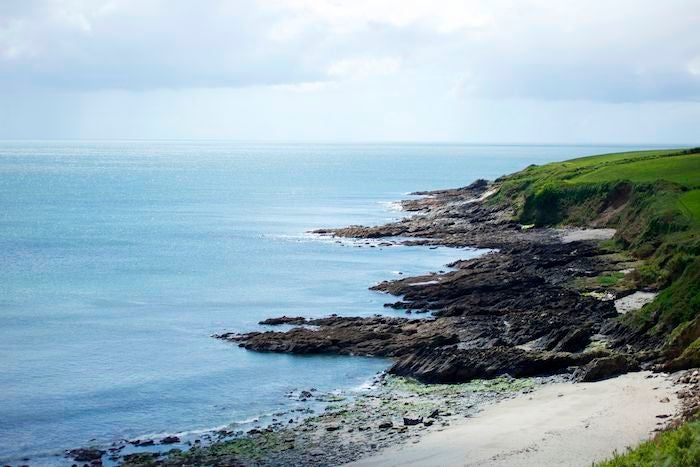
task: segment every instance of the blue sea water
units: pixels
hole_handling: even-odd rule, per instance
[[[411,191],[461,186],[480,178],[494,178],[530,165],[583,155],[630,150],[636,147],[540,146],[276,144],[138,141],[134,142],[0,142],[0,462],[15,462],[78,446],[155,433],[207,429],[279,410],[290,403],[284,394],[293,388],[344,389],[358,387],[389,365],[387,360],[355,357],[297,356],[253,353],[210,337],[214,332],[258,330],[258,320],[279,315],[321,316],[333,313],[348,315],[401,314],[381,307],[392,298],[367,290],[371,284],[398,276],[440,270],[451,260],[475,255],[475,251],[416,247],[370,248],[314,238],[304,233],[314,228],[387,222],[400,216],[389,204]]]

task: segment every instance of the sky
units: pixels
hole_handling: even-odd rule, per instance
[[[0,139],[214,139],[270,141],[562,143],[700,144],[700,0],[191,0],[0,0]]]

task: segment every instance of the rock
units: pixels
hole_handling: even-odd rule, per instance
[[[569,367],[584,364],[595,358],[606,354],[590,352],[581,354],[528,351],[512,347],[499,347],[484,349],[461,349],[455,346],[427,350],[401,358],[390,368],[389,373],[404,376],[410,376],[426,383],[458,383],[467,382],[473,379],[492,378],[505,375],[516,377],[524,377],[555,374],[563,371]]]
[[[180,442],[180,438],[176,436],[166,436],[165,438],[161,439],[160,443],[163,444],[171,444],[178,443]]]
[[[140,464],[148,465],[152,465],[153,460],[159,456],[159,453],[147,453],[135,453],[127,454],[123,456],[123,463],[139,465]]]
[[[72,458],[76,461],[82,462],[86,462],[101,459],[105,452],[101,450],[93,448],[79,448],[68,451],[68,456]]]
[[[428,416],[428,418],[437,418],[439,415],[439,409],[434,409]]]
[[[628,372],[637,370],[639,366],[638,362],[632,356],[625,354],[616,354],[613,355],[594,359],[584,366],[578,369],[574,375],[574,380],[582,382],[590,382],[602,380]]]
[[[423,423],[423,417],[417,418],[413,418],[403,417],[403,422],[405,426],[414,426]]]
[[[148,446],[152,446],[155,444],[154,440],[148,439],[149,440],[144,440],[136,439],[138,440],[130,441],[131,445],[143,447]]]
[[[585,325],[583,326],[568,330],[558,341],[551,350],[555,352],[578,352],[583,350],[590,344],[591,328]]]
[[[449,320],[435,321],[413,321],[403,318],[379,317],[331,317],[307,321],[319,327],[316,331],[305,328],[295,328],[286,332],[256,332],[239,335],[223,335],[218,338],[234,341],[249,350],[281,352],[301,354],[341,354],[383,356],[397,356],[419,349],[456,343],[458,339]]]
[[[387,421],[380,423],[378,426],[378,428],[384,430],[384,429],[388,429],[393,427],[393,422],[389,421]]]
[[[433,425],[434,421],[432,420],[426,420],[424,421],[423,422],[424,426],[428,427]]]
[[[307,320],[303,317],[291,317],[283,316],[281,317],[273,318],[269,318],[259,322],[259,324],[264,325],[281,325],[285,324],[298,325],[305,324]]]
[[[340,426],[336,425],[331,425],[326,427],[326,431],[333,432],[331,431],[336,431],[340,429]]]

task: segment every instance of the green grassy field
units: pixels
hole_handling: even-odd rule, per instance
[[[678,199],[679,206],[682,212],[689,217],[692,221],[696,223],[700,223],[700,190],[694,190],[681,195]]]
[[[617,163],[605,164],[586,173],[568,180],[572,183],[583,183],[609,181],[624,180],[635,182],[653,182],[659,180],[664,180],[680,184],[687,187],[700,187],[700,155],[694,154],[681,156],[634,159],[623,159]]]
[[[509,183],[531,181],[540,184],[548,182],[555,182],[573,184],[584,184],[619,181],[642,182],[652,182],[664,180],[682,185],[689,188],[700,187],[700,153],[689,150],[661,150],[628,152],[591,156],[537,166],[533,165],[520,172],[502,178]]]

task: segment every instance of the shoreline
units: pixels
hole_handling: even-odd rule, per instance
[[[536,385],[551,383],[531,398],[544,397],[545,407],[580,398],[584,387],[607,388],[595,403],[611,403],[610,409],[636,407],[635,415],[646,415],[637,432],[614,445],[597,444],[594,459],[585,458],[585,464],[608,457],[615,451],[645,439],[652,429],[678,417],[677,412],[662,414],[664,422],[649,419],[649,381],[660,376],[640,380],[638,371],[652,369],[662,361],[658,342],[651,336],[630,334],[618,325],[615,301],[639,292],[627,276],[642,263],[626,252],[602,244],[616,232],[611,229],[556,229],[518,224],[514,219],[514,206],[486,202],[498,192],[498,184],[478,181],[465,188],[414,193],[423,197],[401,202],[402,208],[413,215],[388,224],[368,227],[356,226],[315,231],[332,239],[385,240],[400,238],[403,245],[463,247],[491,249],[491,253],[447,265],[453,270],[381,282],[370,289],[396,296],[400,300],[384,306],[404,311],[407,317],[342,317],[331,315],[325,318],[285,317],[271,318],[259,324],[284,325],[280,330],[263,330],[241,334],[229,332],[213,336],[252,351],[303,354],[357,355],[393,358],[394,363],[380,383],[390,387],[349,404],[330,404],[326,411],[288,427],[277,426],[252,430],[240,437],[180,452],[134,454],[120,458],[125,465],[335,465],[360,459],[359,465],[390,465],[394,458],[411,463],[396,450],[427,449],[424,459],[441,459],[436,465],[464,463],[457,448],[449,460],[435,453],[455,443],[448,434],[474,425],[462,422],[484,408],[484,420],[506,398],[518,407]],[[503,459],[503,452],[530,453],[533,449],[503,445],[480,462]],[[473,385],[494,385],[476,404],[467,395],[477,392]],[[627,405],[620,385],[640,394],[643,400]],[[677,405],[674,386],[667,377],[663,396]],[[457,407],[454,411],[434,407],[437,390],[440,403]],[[562,399],[552,399],[551,391],[563,391]],[[427,313],[426,319],[414,319],[413,313]],[[573,411],[575,416],[590,416],[583,410]],[[413,387],[414,394],[400,392],[407,387]],[[619,413],[613,413],[614,420],[626,419]],[[553,417],[563,424],[567,417]],[[424,446],[408,445],[409,439]],[[462,386],[466,392],[450,392]]]
[[[409,444],[390,448],[376,455],[348,464],[348,467],[431,466],[461,465],[520,466],[543,465],[589,466],[609,458],[614,452],[623,453],[625,449],[647,439],[656,431],[660,430],[678,413],[679,403],[673,378],[666,375],[641,372],[627,374],[595,383],[557,383],[541,387],[532,394],[511,399],[487,407],[472,419],[462,420],[440,432],[426,434],[417,444]]]
[[[416,465],[572,465],[568,453],[578,448],[582,466],[608,458],[683,418],[688,399],[698,398],[698,377],[686,372],[671,375],[647,372],[630,373],[594,383],[575,382],[566,377],[532,378],[499,378],[452,385],[422,384],[406,378],[383,374],[378,376],[367,392],[350,397],[341,393],[321,411],[287,424],[283,421],[224,436],[190,444],[185,451],[158,443],[118,455],[106,463],[130,466],[226,465],[272,466],[277,465],[347,465],[357,467]],[[299,397],[314,397],[313,393],[300,391]]]
[[[541,387],[563,381],[561,377],[519,379],[503,377],[491,380],[480,380],[458,385],[424,385],[405,378],[383,374],[379,375],[367,392],[350,397],[341,393],[321,411],[287,425],[286,419],[268,426],[254,428],[244,433],[208,445],[198,443],[183,452],[170,451],[157,444],[148,451],[134,452],[118,456],[120,465],[134,466],[159,465],[167,466],[193,465],[339,465],[378,453],[397,444],[406,444],[430,433],[438,433],[463,419],[473,417],[486,407],[523,395],[529,394]],[[312,400],[315,393],[300,390],[300,396]]]

